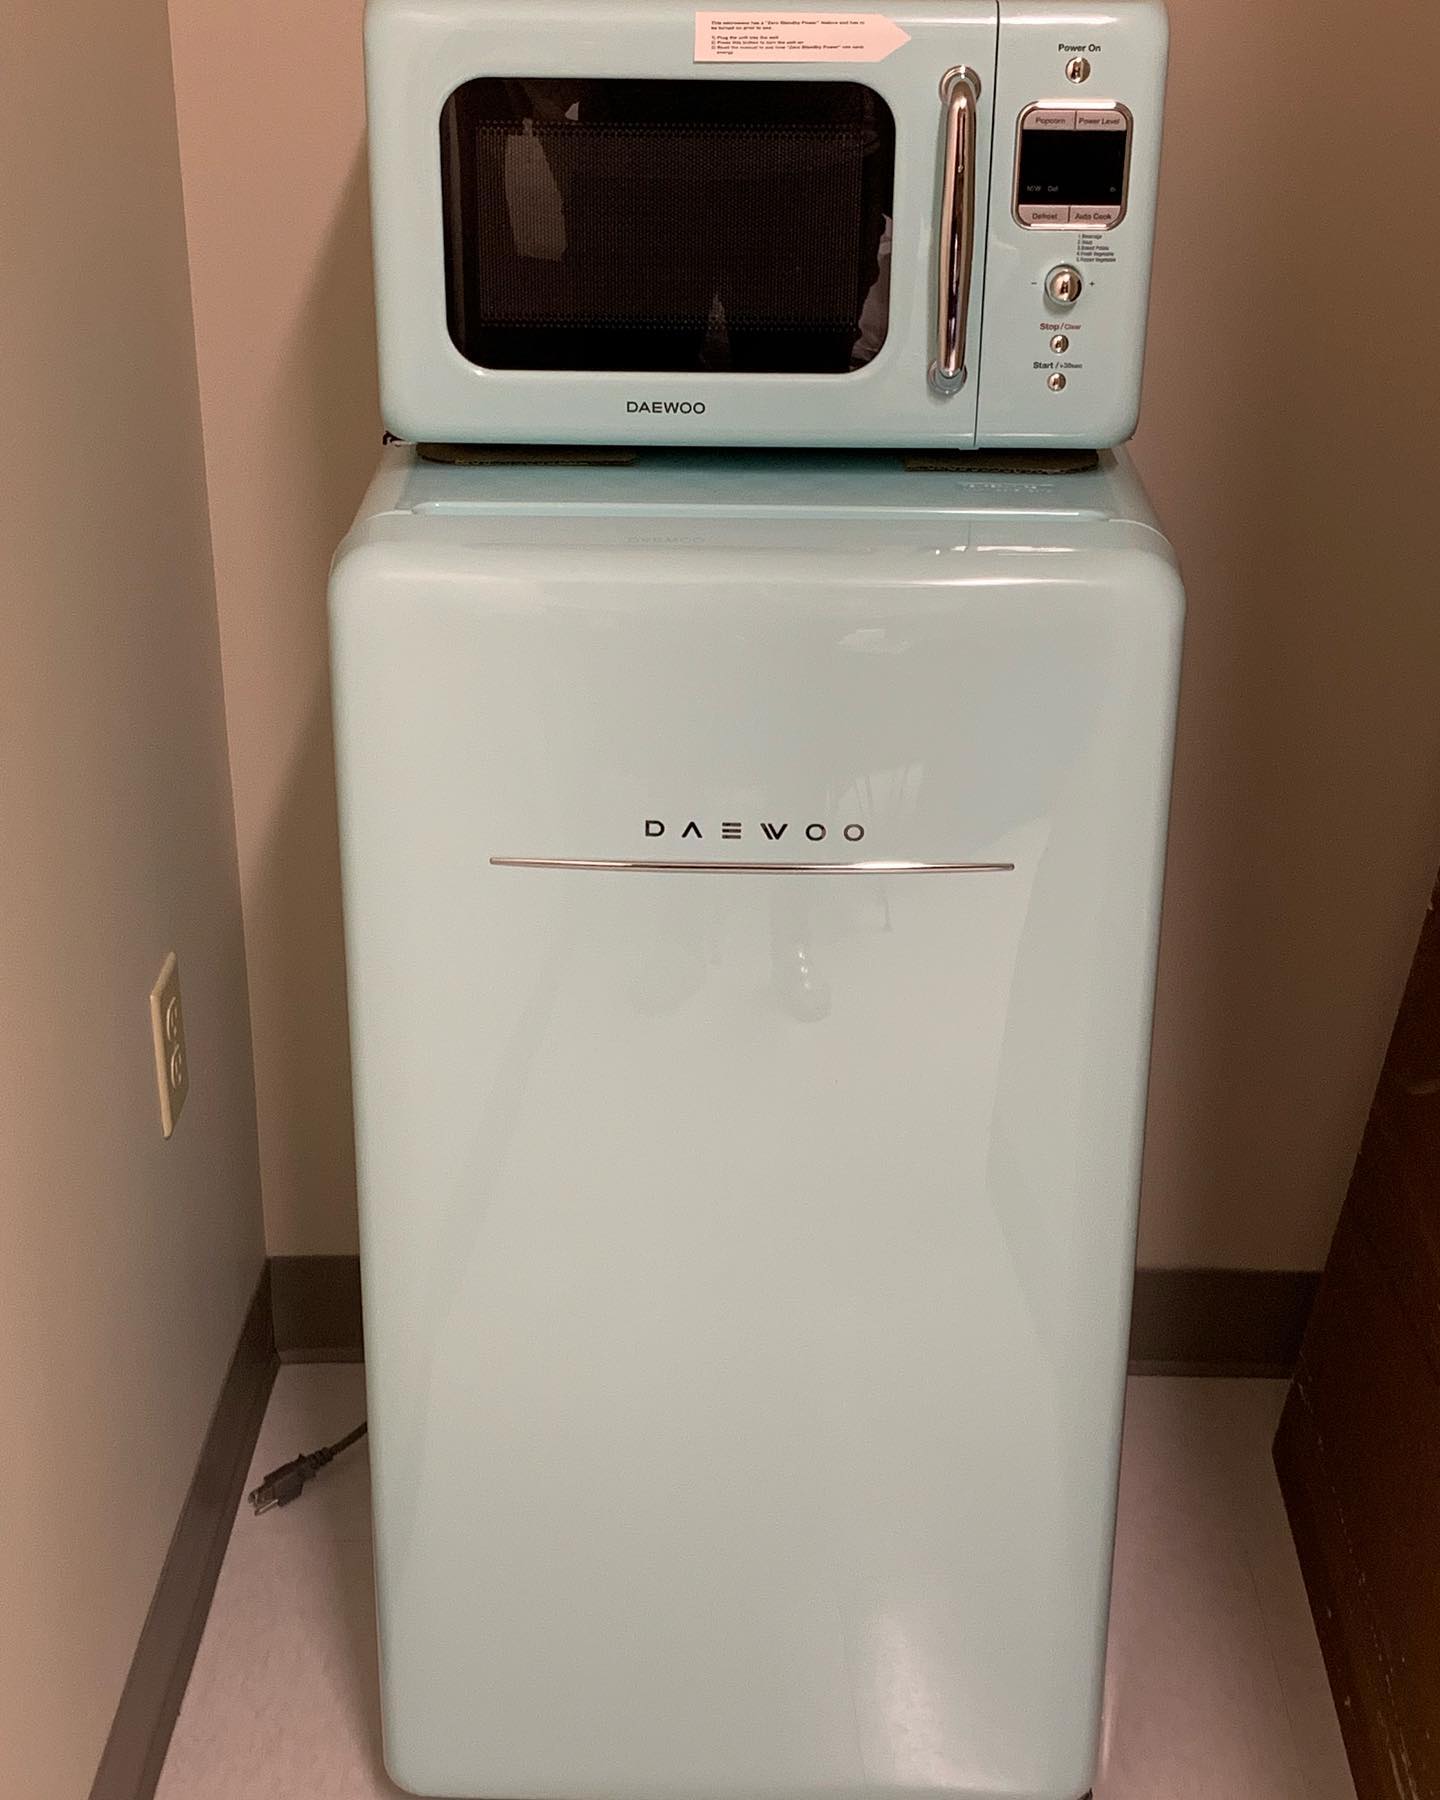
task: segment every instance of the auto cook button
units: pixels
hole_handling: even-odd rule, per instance
[[[1075,225],[1093,228],[1104,228],[1117,223],[1122,209],[1117,205],[1102,205],[1100,206],[1075,206],[1070,209],[1070,222]]]

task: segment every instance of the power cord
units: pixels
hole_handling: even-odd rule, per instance
[[[269,1472],[247,1497],[257,1516],[279,1506],[287,1505],[299,1497],[308,1482],[340,1454],[367,1435],[368,1421],[362,1421],[358,1426],[336,1442],[300,1456]]]

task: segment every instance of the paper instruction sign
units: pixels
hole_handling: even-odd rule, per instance
[[[871,13],[809,12],[716,11],[695,13],[695,62],[879,62],[909,40],[909,34],[887,16]]]

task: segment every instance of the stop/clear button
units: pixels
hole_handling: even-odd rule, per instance
[[[1061,264],[1051,269],[1045,279],[1044,289],[1047,298],[1055,308],[1069,308],[1078,300],[1084,284],[1080,271],[1071,265]]]

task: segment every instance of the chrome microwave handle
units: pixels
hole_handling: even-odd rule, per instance
[[[935,359],[930,368],[931,385],[942,394],[958,391],[966,382],[966,341],[975,227],[975,171],[978,104],[981,86],[979,77],[966,66],[952,68],[940,83],[946,104],[938,251]]]

